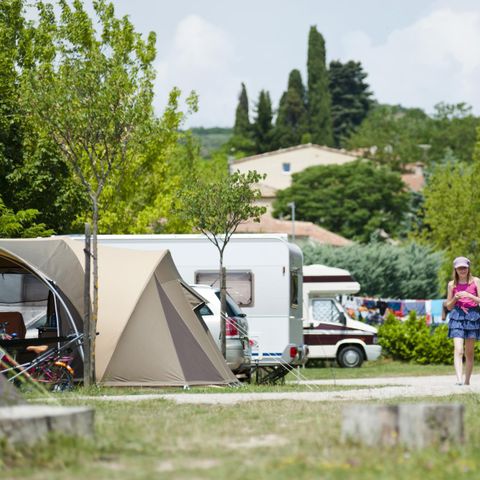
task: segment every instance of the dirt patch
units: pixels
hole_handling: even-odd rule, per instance
[[[276,447],[281,446],[287,444],[287,439],[278,435],[269,434],[265,435],[253,436],[242,442],[229,442],[228,447],[232,449],[252,449],[264,447]]]
[[[218,460],[212,459],[193,459],[189,460],[188,464],[176,464],[170,460],[163,461],[158,464],[156,468],[156,472],[171,472],[177,470],[183,469],[192,470],[208,470],[217,466],[221,464]]]

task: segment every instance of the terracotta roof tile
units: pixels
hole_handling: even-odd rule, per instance
[[[295,221],[295,233],[296,237],[307,237],[320,243],[337,246],[343,246],[352,245],[352,241],[316,225],[311,222],[299,221]],[[267,213],[262,216],[259,222],[250,221],[240,224],[236,231],[239,233],[286,233],[291,235],[292,231],[292,222],[289,220],[281,220],[273,218]]]

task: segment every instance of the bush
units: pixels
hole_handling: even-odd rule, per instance
[[[398,319],[393,315],[389,315],[382,326],[379,327],[378,333],[379,343],[384,350],[384,353],[396,360],[407,361],[413,361],[420,364],[453,364],[453,341],[447,337],[448,328],[445,324],[434,328],[427,326],[423,317],[417,318],[415,312],[411,312],[407,320],[403,321]]]

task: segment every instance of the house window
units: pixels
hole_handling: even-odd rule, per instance
[[[291,169],[291,164],[289,162],[286,162],[282,163],[282,169],[283,173],[290,173]]]

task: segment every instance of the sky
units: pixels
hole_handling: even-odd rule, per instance
[[[242,81],[246,85],[252,117],[260,89],[269,90],[274,108],[286,87],[289,71],[299,68],[306,83],[307,42],[310,26],[315,25],[325,38],[327,60],[360,61],[368,75],[367,80],[376,99],[381,103],[400,104],[407,107],[419,107],[431,114],[438,102],[455,103],[464,102],[472,106],[474,113],[480,114],[480,0],[241,0],[113,0],[118,16],[129,15],[137,31],[144,33],[154,31],[157,35],[155,102],[156,111],[161,114],[171,88],[177,85],[186,97],[192,89],[199,95],[199,111],[187,119],[186,126],[232,126]]]

